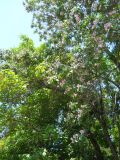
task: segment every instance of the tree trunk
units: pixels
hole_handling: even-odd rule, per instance
[[[116,148],[110,137],[109,132],[108,134],[108,129],[105,118],[104,117],[103,115],[99,120],[103,129],[104,135],[107,142],[111,150],[112,156],[113,156],[113,160],[119,160]]]
[[[99,145],[94,137],[94,134],[89,131],[87,133],[88,140],[89,139],[93,146],[95,150],[97,160],[104,160],[104,158]]]
[[[100,114],[96,114],[99,121],[103,130],[103,131],[105,138],[106,141],[109,146],[110,149],[112,154],[113,160],[119,160],[117,150],[115,146],[110,137],[108,130],[107,120],[105,111],[104,106],[103,96],[101,84],[100,82],[100,94],[101,92],[99,99],[100,97],[98,106],[100,106],[98,110],[98,113]]]

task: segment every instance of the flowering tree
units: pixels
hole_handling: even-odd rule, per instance
[[[73,54],[73,58],[70,64],[62,64],[66,62],[60,60],[57,60],[56,65],[59,61],[59,64],[64,65],[64,70],[67,70],[67,72],[60,82],[61,87],[65,88],[64,94],[68,94],[72,97],[70,103],[68,104],[69,112],[67,112],[67,116],[65,119],[65,123],[69,119],[70,123],[67,123],[69,127],[70,133],[73,127],[77,122],[78,127],[76,132],[78,132],[82,127],[86,136],[91,142],[93,146],[96,151],[97,158],[103,159],[103,157],[100,157],[101,153],[101,144],[97,143],[97,140],[93,139],[96,132],[94,129],[95,134],[91,132],[93,125],[99,124],[100,130],[98,135],[103,134],[107,147],[110,148],[112,155],[114,159],[118,159],[120,145],[119,132],[120,134],[119,119],[119,92],[120,88],[119,81],[120,62],[119,45],[119,34],[118,36],[119,28],[119,21],[118,17],[119,5],[118,1],[113,0],[107,1],[106,0],[100,1],[88,1],[90,0],[82,1],[73,0],[61,1],[39,1],[30,1],[24,3],[28,12],[33,11],[33,20],[32,27],[34,27],[39,34],[41,38],[47,38],[49,43],[51,44],[61,58],[69,55],[68,52],[71,52]],[[84,113],[86,118],[83,123],[81,115],[84,117]],[[113,130],[118,130],[115,135]],[[79,118],[75,119],[77,113]],[[70,124],[73,126],[70,130]],[[116,143],[118,138],[119,144]],[[72,117],[74,123],[70,122],[72,122]]]
[[[6,114],[7,118],[2,117],[2,128],[7,121],[10,136],[6,137],[6,141],[3,150],[12,159],[38,159],[56,159],[54,160],[71,159],[95,160],[113,159],[118,160],[120,156],[120,68],[119,37],[118,33],[119,29],[118,11],[119,7],[118,1],[113,0],[90,1],[88,0],[83,1],[73,0],[33,0],[27,1],[24,4],[28,12],[33,12],[33,21],[32,25],[41,38],[46,39],[46,43],[38,48],[35,48],[32,41],[26,37],[22,37],[22,42],[19,47],[14,49],[7,53],[5,57],[1,55],[4,62],[1,67],[0,77],[3,83],[0,84],[1,93],[0,98],[3,108],[0,112]],[[9,104],[13,109],[3,110]],[[11,124],[15,123],[15,129]],[[17,150],[15,155],[14,150]]]

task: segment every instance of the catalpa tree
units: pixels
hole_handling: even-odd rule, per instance
[[[1,112],[8,116],[1,118],[1,127],[7,126],[9,129],[8,135],[6,135],[4,144],[2,142],[3,159],[10,157],[13,159],[44,159],[67,160],[72,159],[95,160],[113,159],[118,160],[120,156],[120,68],[119,35],[119,21],[118,17],[119,13],[119,5],[118,1],[112,0],[91,1],[87,0],[83,1],[72,0],[26,0],[24,4],[28,12],[33,12],[33,18],[32,26],[39,35],[41,39],[45,39],[45,44],[35,49],[33,42],[27,37],[22,37],[22,42],[19,47],[13,49],[3,57],[4,61],[2,64],[0,73],[2,82],[0,86],[1,91],[0,98],[2,108]],[[11,106],[10,108],[5,106]]]

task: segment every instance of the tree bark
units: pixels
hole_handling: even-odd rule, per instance
[[[108,144],[112,154],[113,158],[113,160],[119,160],[117,151],[115,146],[110,137],[108,130],[107,122],[106,115],[104,110],[103,99],[102,101],[102,97],[101,95],[100,102],[101,103],[98,103],[94,102],[93,107],[92,105],[94,113],[96,117],[99,121],[103,130],[103,133],[105,137],[106,143]]]
[[[89,131],[87,133],[88,140],[89,139],[93,146],[95,150],[97,160],[104,160],[104,158],[99,145],[94,137],[94,134]]]
[[[110,148],[113,158],[113,160],[119,160],[116,148],[110,137],[109,132],[108,134],[108,129],[105,118],[102,116],[100,120],[101,126],[102,126],[105,138]]]

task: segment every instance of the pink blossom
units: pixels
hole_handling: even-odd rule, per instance
[[[66,81],[64,78],[60,83],[61,88],[65,83]]]
[[[61,10],[60,15],[63,16],[64,14],[63,10],[62,12]]]
[[[97,19],[93,21],[93,23],[95,26],[98,22],[98,19]]]
[[[73,88],[69,87],[65,90],[68,92]]]
[[[100,41],[98,45],[99,48],[102,48],[103,46],[103,41]]]
[[[98,52],[99,50],[99,48],[96,48],[95,51]]]
[[[65,90],[64,94],[66,94],[73,88],[69,87]]]
[[[83,135],[85,132],[85,130],[80,130],[80,134]]]
[[[101,37],[96,37],[95,40],[97,42],[101,42],[102,41]]]
[[[77,94],[75,93],[74,92],[73,97],[77,97]]]
[[[114,10],[108,13],[110,16],[116,13],[116,11]]]
[[[94,31],[92,34],[93,38],[94,37],[96,36],[96,32]]]
[[[112,24],[109,22],[105,24],[104,23],[104,28],[106,31],[109,30]]]
[[[77,90],[79,90],[81,86],[80,84],[77,84]]]
[[[74,134],[72,138],[71,136],[71,143],[77,143],[79,140],[79,134]]]
[[[98,22],[98,19],[97,19],[93,21],[93,24],[92,28],[93,30],[96,26]]]
[[[87,83],[87,85],[90,85],[91,84],[89,80]]]
[[[95,37],[94,39],[98,44],[98,48],[102,48],[104,45],[103,41],[101,37]]]
[[[77,23],[80,22],[80,16],[77,14],[74,15],[74,16],[76,20]]]
[[[77,111],[77,119],[78,119],[82,116],[83,110],[79,109]]]

